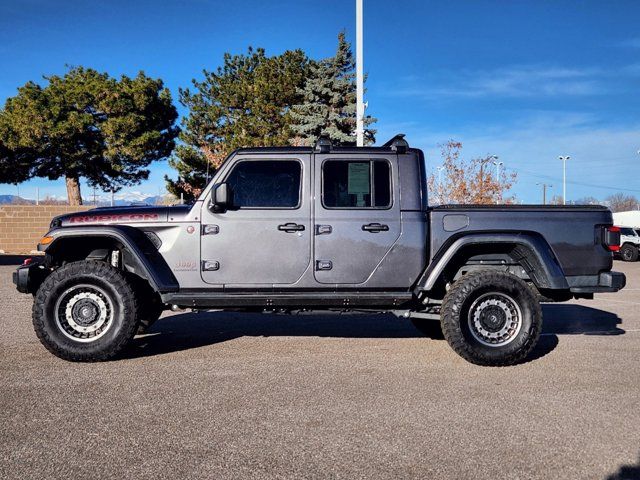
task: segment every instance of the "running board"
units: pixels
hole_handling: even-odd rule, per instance
[[[412,292],[338,292],[316,293],[305,292],[287,293],[234,293],[212,292],[196,292],[182,293],[164,293],[161,297],[164,303],[182,307],[205,308],[244,308],[257,307],[262,308],[289,307],[312,308],[316,307],[333,308],[386,307],[399,307],[411,303],[414,299]]]

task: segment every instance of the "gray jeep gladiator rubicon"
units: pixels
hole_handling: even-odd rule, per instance
[[[619,248],[620,234],[608,209],[598,206],[482,206],[450,205],[428,208],[424,155],[398,135],[381,147],[335,147],[322,138],[313,148],[243,148],[231,153],[197,200],[190,206],[103,208],[57,217],[37,248],[46,254],[19,267],[13,277],[19,291],[34,294],[33,323],[40,341],[55,355],[71,361],[95,361],[111,359],[127,345],[139,329],[156,321],[164,309],[175,308],[287,312],[305,310],[365,311],[390,312],[412,319],[419,328],[439,318],[444,336],[454,350],[466,360],[481,365],[511,365],[524,359],[538,342],[542,326],[541,302],[564,301],[574,298],[592,298],[594,293],[617,291],[625,286],[625,275],[612,271],[612,252]]]

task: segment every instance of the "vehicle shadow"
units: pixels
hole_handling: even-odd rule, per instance
[[[133,358],[158,355],[206,346],[242,337],[301,336],[341,338],[386,338],[395,339],[427,337],[436,340],[443,340],[438,321],[433,321],[431,327],[416,329],[409,320],[389,314],[334,314],[316,313],[300,315],[288,315],[228,312],[195,312],[164,316],[150,328],[147,334],[136,337],[123,356],[127,358]],[[571,335],[578,334],[601,335],[623,334],[624,330],[617,327],[622,321],[618,316],[612,313],[580,305],[545,304],[543,308],[544,314],[543,334],[537,346],[524,362],[528,362],[542,357],[553,351],[558,344],[558,335]]]
[[[640,455],[637,462],[637,463],[629,465],[623,465],[619,467],[618,471],[611,475],[606,477],[606,480],[636,480],[640,478]]]
[[[543,335],[553,334],[564,335],[578,334],[587,335],[620,335],[626,332],[617,326],[623,322],[616,314],[610,312],[581,305],[569,304],[543,304],[544,323],[543,328]]]

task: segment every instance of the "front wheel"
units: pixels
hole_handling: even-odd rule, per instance
[[[542,328],[542,314],[540,305],[532,289],[521,279],[505,272],[481,271],[466,275],[454,283],[444,299],[441,312],[441,323],[444,336],[454,351],[471,363],[489,366],[506,366],[515,364],[523,360],[537,344]]]
[[[35,331],[42,344],[53,354],[63,359],[73,361],[96,361],[107,360],[118,354],[134,336],[137,328],[137,304],[133,287],[122,272],[103,262],[93,261],[78,261],[66,265],[57,269],[46,278],[35,295],[33,310],[33,323]]]
[[[620,255],[623,261],[630,262],[634,262],[638,260],[639,252],[637,246],[626,244],[621,247],[620,251]]]

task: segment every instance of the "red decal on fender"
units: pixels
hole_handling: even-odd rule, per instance
[[[72,217],[70,219],[70,223],[94,223],[117,222],[142,222],[155,221],[159,219],[159,214],[139,213],[135,213],[133,214],[114,214],[88,215]]]

